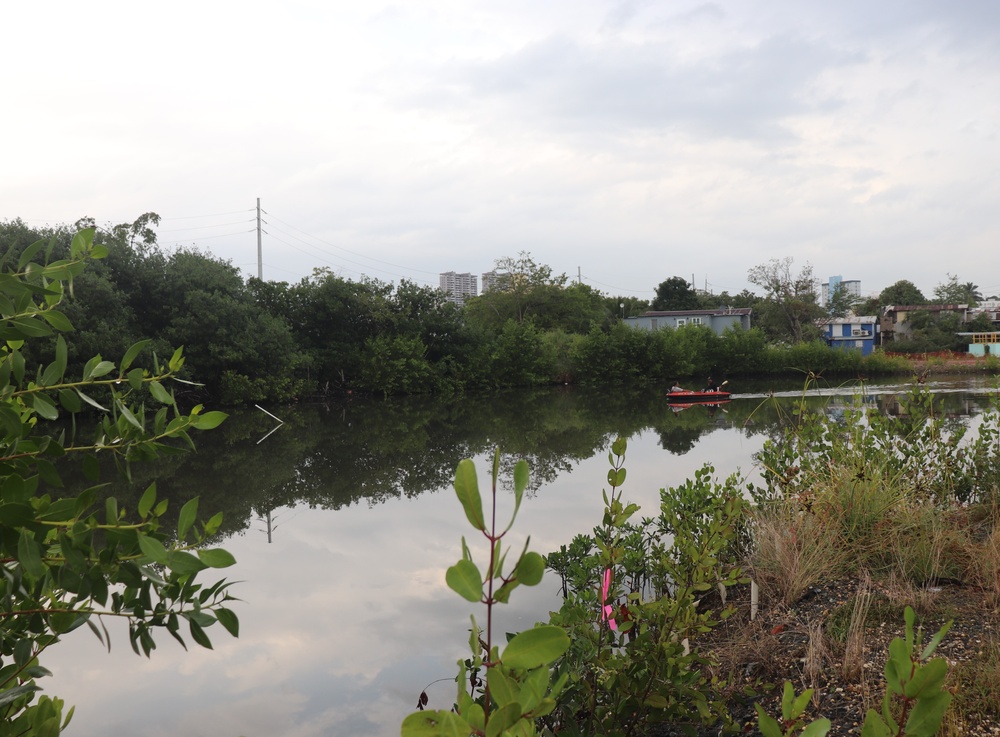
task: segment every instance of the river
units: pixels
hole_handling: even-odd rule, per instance
[[[121,503],[131,508],[152,478],[175,512],[190,497],[199,496],[203,518],[222,510],[226,519],[219,544],[234,553],[239,564],[223,572],[232,581],[242,628],[238,640],[212,626],[213,651],[190,644],[187,653],[164,632],[149,660],[132,653],[125,628],[111,622],[111,653],[83,627],[43,655],[42,663],[55,673],[38,684],[77,707],[67,734],[113,737],[315,737],[331,735],[386,737],[399,734],[399,724],[431,680],[454,677],[456,660],[467,655],[469,614],[477,609],[446,589],[443,572],[461,556],[461,535],[466,535],[477,561],[485,558],[484,546],[474,538],[450,484],[458,460],[474,457],[484,492],[488,484],[488,456],[499,445],[507,468],[521,456],[531,465],[532,482],[507,543],[518,551],[530,534],[530,548],[546,554],[600,523],[610,443],[619,433],[627,437],[625,499],[639,503],[648,516],[657,514],[660,488],[676,485],[710,462],[720,477],[736,472],[753,476],[753,457],[792,404],[803,401],[833,414],[860,401],[887,411],[899,410],[893,397],[909,388],[905,381],[880,384],[825,386],[804,392],[801,385],[770,382],[736,388],[733,401],[717,409],[697,406],[677,411],[665,405],[661,391],[557,389],[486,397],[418,398],[383,401],[355,399],[341,405],[268,408],[284,425],[255,409],[236,412],[220,429],[197,436],[198,453],[169,458],[155,467],[135,467],[135,483],[114,488]],[[499,631],[524,629],[558,606],[558,580],[549,573],[537,588],[519,588],[501,613]],[[990,387],[983,377],[965,377],[929,383],[955,421],[977,415],[989,403]],[[430,686],[431,708],[448,708],[454,695],[453,682]],[[500,519],[508,519],[513,495],[502,490]]]

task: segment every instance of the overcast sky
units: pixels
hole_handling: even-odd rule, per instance
[[[794,257],[796,268],[811,262],[816,276],[859,279],[865,295],[906,278],[929,294],[950,273],[979,285],[986,296],[1000,292],[1000,4],[994,0],[901,0],[820,2],[747,0],[714,3],[581,0],[421,0],[417,2],[253,1],[176,0],[168,4],[59,1],[6,3],[0,65],[5,104],[0,123],[0,221],[20,217],[32,225],[61,224],[92,215],[100,225],[130,221],[150,210],[163,216],[158,238],[164,246],[195,245],[256,274],[255,198],[264,208],[264,278],[294,282],[323,266],[349,278],[409,279],[436,286],[439,271],[481,272],[519,251],[608,293],[649,297],[658,282],[677,274],[715,292],[743,290],[749,268],[773,258]]]

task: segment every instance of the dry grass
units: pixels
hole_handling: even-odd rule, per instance
[[[865,574],[860,582],[855,597],[847,632],[842,668],[842,674],[845,680],[852,682],[857,682],[864,678],[865,646],[865,627],[873,595],[871,589],[870,578]]]
[[[972,581],[990,593],[994,605],[1000,605],[1000,526],[996,526],[992,531],[982,542],[973,544],[970,557],[970,574]]]
[[[838,535],[816,515],[800,512],[790,505],[777,504],[755,512],[754,525],[755,546],[750,556],[749,567],[762,592],[768,597],[789,604],[794,603],[815,583],[835,575],[845,564],[847,557]]]
[[[808,641],[803,666],[803,677],[806,687],[813,690],[813,706],[818,708],[820,704],[822,693],[821,685],[824,680],[824,675],[831,659],[824,632],[823,621],[817,620],[809,623],[808,630]]]

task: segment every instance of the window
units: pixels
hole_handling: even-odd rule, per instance
[[[703,321],[701,317],[692,317],[690,321],[692,325],[701,325]]]
[[[651,329],[655,331],[658,327],[658,319],[654,318],[651,318]]]
[[[676,321],[676,326],[679,327],[683,326],[687,324],[687,320],[684,318],[677,318]]]

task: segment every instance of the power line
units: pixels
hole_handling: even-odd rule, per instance
[[[221,217],[230,215],[241,214],[247,212],[252,212],[252,210],[239,210],[237,211],[233,211],[221,213],[202,215],[181,216],[173,217],[161,217],[161,220],[165,221],[172,220],[183,220],[204,218],[213,217]]]
[[[609,289],[619,290],[617,291],[641,295],[656,291],[652,289],[638,290],[630,289],[607,284],[598,281],[591,278],[585,274],[580,277],[587,282],[605,287]]]
[[[369,257],[338,245],[329,242],[300,229],[284,221],[265,210],[264,213],[270,216],[276,221],[325,245],[339,250],[352,255],[399,269],[432,275],[436,277],[437,273],[405,266]],[[295,237],[290,234],[286,234],[291,237]]]
[[[158,231],[164,233],[169,233],[203,229],[208,228],[225,227],[231,225],[235,225],[248,222],[252,222],[252,219],[250,220],[233,221],[229,222],[210,225],[194,226],[191,227]]]

